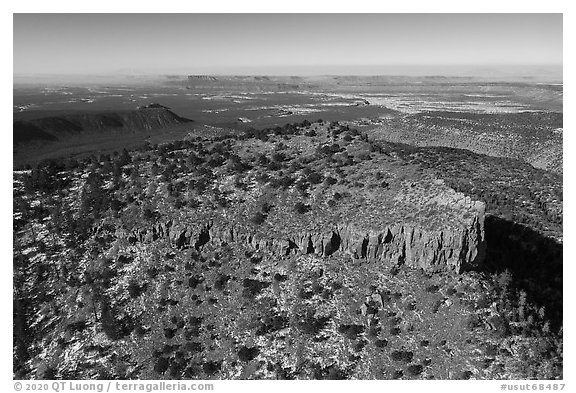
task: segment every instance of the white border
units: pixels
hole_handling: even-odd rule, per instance
[[[312,12],[316,13],[333,12],[403,12],[436,13],[440,12],[551,13],[564,13],[564,105],[566,109],[564,121],[564,186],[566,203],[564,209],[565,270],[564,299],[565,308],[564,361],[564,381],[567,385],[564,391],[574,391],[572,371],[574,367],[573,312],[571,305],[574,293],[570,278],[574,277],[574,269],[570,263],[574,254],[572,246],[575,242],[574,233],[574,177],[575,161],[569,150],[574,147],[572,104],[573,66],[572,54],[569,48],[574,46],[572,39],[575,35],[574,28],[575,22],[570,2],[553,0],[541,1],[508,2],[500,0],[484,0],[480,2],[469,2],[452,0],[420,1],[403,1],[390,4],[383,2],[360,1],[332,3],[327,1],[295,0],[276,5],[271,2],[222,0],[198,3],[166,0],[145,2],[137,1],[102,0],[88,3],[76,1],[45,1],[36,0],[4,3],[0,24],[4,57],[2,78],[3,84],[2,105],[4,130],[7,140],[3,145],[1,180],[6,189],[2,194],[0,245],[3,257],[1,265],[2,297],[5,301],[1,346],[1,387],[13,392],[12,375],[12,317],[7,304],[11,304],[12,252],[11,246],[12,236],[11,194],[12,174],[12,153],[8,150],[12,144],[11,122],[12,118],[12,63],[7,61],[12,53],[12,14],[21,12],[56,13],[63,12],[152,13],[219,12],[241,13],[284,12]],[[216,381],[219,391],[265,391],[272,389],[282,392],[297,389],[311,390],[322,389],[361,389],[376,391],[413,389],[462,392],[463,388],[471,392],[497,391],[500,383],[496,381],[368,381],[322,382],[317,381],[293,383],[281,381],[256,383]]]

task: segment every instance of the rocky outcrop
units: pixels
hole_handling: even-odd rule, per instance
[[[195,81],[215,81],[219,80],[215,77],[210,75],[188,75],[188,81],[192,82]]]
[[[467,224],[456,227],[433,230],[414,225],[404,224],[391,224],[376,230],[366,230],[353,223],[343,223],[319,232],[294,234],[281,238],[257,234],[248,227],[222,223],[213,221],[200,225],[170,222],[157,224],[151,228],[138,231],[130,235],[128,240],[134,243],[138,241],[153,242],[160,238],[168,239],[172,246],[179,248],[193,247],[198,249],[209,242],[214,242],[218,244],[239,242],[248,245],[252,248],[280,256],[284,256],[296,253],[329,256],[339,252],[344,252],[356,259],[365,259],[378,260],[387,265],[405,265],[430,271],[452,271],[459,272],[468,268],[477,267],[483,263],[485,253],[484,214],[482,209]]]

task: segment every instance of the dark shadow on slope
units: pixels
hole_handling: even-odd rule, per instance
[[[313,254],[315,251],[312,241],[312,240],[309,236],[308,239],[308,243],[307,245],[306,254]]]
[[[198,239],[195,244],[195,249],[198,250],[204,245],[210,241],[210,239],[209,228],[204,228],[200,233]]]
[[[13,125],[13,142],[14,146],[24,143],[27,143],[33,141],[53,141],[57,140],[57,138],[41,129],[41,128],[29,122],[21,121],[16,121]]]
[[[333,232],[330,241],[325,247],[324,254],[325,256],[329,256],[336,252],[339,248],[341,243],[341,239],[339,235],[335,232]]]
[[[485,229],[487,246],[486,261],[486,270],[492,273],[500,273],[508,269],[513,276],[512,285],[526,292],[529,299],[536,305],[545,307],[547,317],[555,328],[562,326],[563,304],[563,249],[561,244],[554,240],[544,236],[526,226],[497,217],[488,215],[485,221]]]

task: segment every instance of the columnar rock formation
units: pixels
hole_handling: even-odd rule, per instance
[[[344,222],[328,225],[324,230],[311,232],[287,233],[280,237],[272,232],[267,235],[246,225],[234,224],[218,216],[207,222],[177,222],[171,221],[136,231],[131,234],[120,232],[116,236],[126,238],[131,242],[153,242],[159,239],[168,239],[173,246],[179,248],[194,247],[198,250],[210,241],[217,244],[238,242],[246,244],[254,249],[280,256],[293,253],[312,254],[320,256],[329,256],[337,252],[344,252],[355,258],[378,260],[387,265],[398,265],[402,264],[430,271],[452,271],[459,272],[464,269],[481,265],[483,261],[485,252],[484,215],[484,204],[465,198],[462,207],[471,215],[459,223],[437,228],[412,223],[392,222],[377,228],[365,229],[369,227],[357,222]]]

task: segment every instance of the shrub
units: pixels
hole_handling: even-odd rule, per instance
[[[326,371],[326,374],[325,379],[330,380],[342,380],[347,379],[347,375],[346,372],[340,369],[337,366],[333,365],[329,367],[328,367]]]
[[[466,322],[466,325],[467,329],[472,330],[480,326],[481,322],[479,317],[475,314],[471,314],[468,318]]]
[[[192,341],[190,342],[188,342],[182,346],[183,350],[190,353],[199,353],[203,351],[203,347],[201,343]]]
[[[261,335],[265,334],[269,332],[276,331],[283,329],[289,326],[289,320],[286,316],[282,315],[265,315],[260,322],[260,325],[256,332],[257,335]]]
[[[290,176],[282,176],[280,177],[274,178],[270,180],[270,186],[274,188],[278,188],[283,187],[281,188],[286,189],[288,188],[294,183],[294,179]]]
[[[285,161],[286,159],[286,155],[282,152],[274,152],[272,155],[272,160],[279,163]]]
[[[384,339],[379,339],[374,342],[375,346],[379,348],[383,348],[387,346],[388,345],[388,341]]]
[[[301,202],[297,202],[294,206],[294,210],[298,213],[300,214],[304,214],[310,210],[310,206],[305,204]]]
[[[288,276],[287,275],[283,275],[279,273],[275,273],[273,279],[279,282],[283,282],[287,280],[288,278]]]
[[[240,360],[244,362],[248,362],[256,358],[260,352],[258,348],[256,347],[249,348],[245,346],[243,346],[238,352],[238,356]]]
[[[228,160],[227,164],[227,168],[231,171],[235,173],[240,173],[244,172],[249,169],[250,169],[250,166],[243,162],[240,157],[236,155],[232,155]]]
[[[307,180],[312,184],[317,184],[321,183],[323,178],[322,175],[316,172],[312,172],[308,175]]]
[[[169,339],[173,338],[175,336],[177,329],[165,328],[164,331],[164,336]]]
[[[408,374],[412,376],[416,376],[422,373],[423,369],[422,365],[414,364],[412,365],[410,365],[407,369]]]
[[[272,210],[273,206],[273,205],[267,202],[265,202],[261,205],[261,209],[262,213],[267,214]]]
[[[371,156],[369,152],[363,152],[357,155],[360,160],[371,160]]]
[[[353,348],[355,352],[361,352],[364,347],[366,346],[367,342],[362,340],[360,340],[354,344]]]
[[[140,285],[135,282],[130,282],[127,289],[129,294],[131,298],[136,298],[140,296],[146,289],[147,285],[146,283]]]
[[[189,278],[188,283],[189,287],[190,287],[193,289],[195,289],[198,285],[204,281],[204,278],[201,276],[194,276]]]
[[[243,294],[244,297],[252,298],[259,294],[262,290],[270,285],[270,283],[252,279],[247,278],[243,280],[243,285],[244,289]]]
[[[257,225],[260,225],[264,223],[266,219],[266,215],[259,211],[258,211],[250,218],[251,222]]]
[[[216,374],[221,368],[221,361],[207,361],[202,365],[202,369],[206,375],[212,376]]]
[[[325,179],[325,183],[328,185],[333,185],[337,183],[337,179],[334,178],[330,176],[327,176]]]
[[[272,160],[266,166],[268,170],[273,171],[278,171],[282,169],[282,165],[281,162]]]
[[[401,333],[401,329],[397,327],[394,327],[390,328],[390,334],[393,335],[399,335]]]
[[[154,371],[158,373],[163,373],[167,371],[169,366],[169,361],[168,359],[164,357],[161,357],[157,359],[157,360],[154,367]]]
[[[231,276],[227,275],[224,275],[220,274],[214,285],[215,289],[220,290],[220,291],[224,290],[228,281],[230,280]]]
[[[267,156],[261,153],[260,153],[257,159],[258,164],[262,166],[267,166],[270,162],[270,161]]]
[[[329,317],[315,317],[315,310],[311,308],[306,308],[295,311],[295,315],[296,323],[296,328],[305,334],[314,335],[318,334],[326,325],[329,320]]]
[[[356,340],[360,334],[364,332],[365,330],[364,326],[360,325],[353,325],[341,324],[338,329],[339,332],[344,335],[351,340]]]
[[[380,332],[381,330],[382,329],[378,326],[371,326],[368,330],[368,336],[374,338],[376,338]]]
[[[413,357],[413,353],[410,351],[392,351],[391,356],[392,360],[397,361],[402,361],[407,363],[411,362]]]

